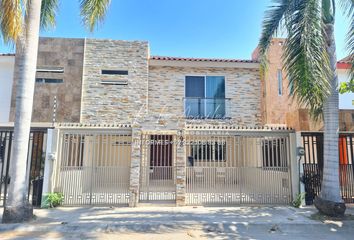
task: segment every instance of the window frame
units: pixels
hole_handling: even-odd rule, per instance
[[[186,96],[187,90],[186,85],[187,87],[187,77],[203,77],[204,79],[204,99],[207,99],[206,94],[207,96],[207,87],[206,85],[207,77],[223,77],[224,79],[225,98],[224,96],[225,101],[227,98],[227,87],[226,89],[227,83],[227,79],[226,75],[213,75],[199,74],[195,74],[191,73],[193,74],[188,74],[184,75],[184,97],[185,99],[190,98]],[[199,116],[206,118],[207,107],[205,103],[204,108],[204,116]],[[226,105],[225,106],[225,114],[224,118],[226,115]],[[187,116],[185,113],[185,117],[194,117],[192,116]],[[185,105],[184,108],[184,112],[186,108],[186,106]],[[213,99],[218,99],[216,98],[210,98]],[[226,101],[225,103],[226,104]]]

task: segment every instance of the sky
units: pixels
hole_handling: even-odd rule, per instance
[[[45,31],[42,30],[40,36],[53,37],[82,38],[106,38],[118,40],[145,40],[149,42],[151,55],[185,57],[222,58],[250,59],[252,52],[257,45],[261,32],[261,26],[264,12],[270,4],[272,0],[112,0],[109,10],[104,22],[97,27],[93,33],[89,32],[82,24],[79,14],[79,0],[61,0],[57,18],[56,28]],[[338,12],[336,22],[337,57],[340,59],[346,57],[345,43],[345,37],[348,27],[348,21]],[[0,53],[14,52],[13,48],[0,43]]]

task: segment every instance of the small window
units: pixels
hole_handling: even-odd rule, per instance
[[[63,79],[59,79],[43,78],[36,78],[36,83],[53,83],[57,84],[59,83],[63,83]]]
[[[280,68],[277,72],[278,86],[278,95],[281,96],[283,95],[283,82],[282,71]]]
[[[37,72],[44,73],[64,73],[64,68],[62,67],[38,67],[37,70]]]
[[[102,70],[101,73],[103,75],[128,75],[128,71],[124,70]]]

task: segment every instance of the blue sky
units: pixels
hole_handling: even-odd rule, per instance
[[[41,36],[83,38],[81,37],[96,38],[104,38],[128,40],[146,40],[150,42],[151,55],[194,57],[212,57],[248,59],[258,42],[261,30],[261,24],[265,10],[271,2],[270,0],[144,0],[112,0],[110,9],[104,23],[97,28],[93,33],[89,33],[82,25],[79,15],[79,0],[62,0],[57,18],[57,25],[55,29],[41,32]],[[336,26],[337,53],[339,59],[346,56],[344,41],[348,24],[342,16],[338,16]],[[0,52],[14,52],[11,48],[2,44],[0,48]]]

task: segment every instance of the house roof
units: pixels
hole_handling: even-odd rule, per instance
[[[354,57],[354,55],[350,55],[342,59],[337,62],[337,68],[340,69],[350,69],[351,67],[352,62]]]
[[[232,63],[258,63],[258,61],[254,60],[247,60],[233,59],[229,59],[211,58],[190,58],[180,57],[162,56],[151,56],[150,60],[155,60],[174,61],[182,61],[201,62],[213,62]]]

